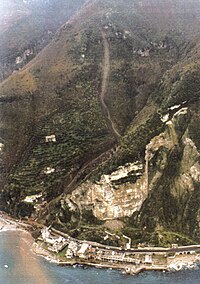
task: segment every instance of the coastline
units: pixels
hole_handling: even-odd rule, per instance
[[[0,232],[11,231],[13,230],[26,231],[30,233],[31,229],[31,227],[30,225],[20,221],[16,220],[15,219],[11,217],[7,214],[1,211],[0,212]]]
[[[163,265],[146,264],[142,264],[134,265],[126,263],[118,263],[107,261],[98,261],[86,259],[77,258],[65,259],[57,254],[50,251],[42,246],[43,242],[39,245],[36,241],[31,234],[33,230],[33,226],[24,222],[19,221],[12,218],[3,212],[0,212],[0,232],[13,231],[19,231],[27,234],[23,236],[28,239],[30,245],[31,244],[30,251],[34,254],[38,255],[44,258],[48,261],[60,266],[87,266],[99,268],[104,268],[120,270],[123,273],[134,275],[138,274],[144,271],[178,271],[182,269],[191,269],[196,268],[200,261],[200,256],[198,257],[191,255],[180,255],[175,258],[172,257],[167,259],[167,263]]]
[[[50,284],[52,283],[48,275],[44,271],[41,266],[39,261],[35,256],[31,249],[34,243],[34,240],[30,232],[30,225],[17,221],[12,218],[1,212],[0,215],[0,233],[13,232],[8,238],[9,241],[5,240],[4,244],[8,249],[11,247],[7,247],[13,241],[16,247],[13,247],[12,258],[15,264],[14,266],[10,265],[9,261],[4,263],[4,268],[8,270],[9,273],[13,279],[17,278],[20,271],[23,275],[23,279],[29,279],[31,283],[35,283]],[[6,262],[6,257],[5,260]]]
[[[136,267],[130,266],[123,264],[102,263],[98,263],[86,261],[81,261],[76,259],[65,261],[60,260],[57,258],[53,256],[46,251],[41,249],[35,251],[33,252],[40,256],[45,258],[46,260],[59,266],[63,266],[84,267],[89,267],[108,269],[118,270],[122,272],[124,274],[137,275],[143,272],[148,271],[170,272],[174,273],[184,269],[187,270],[199,269],[199,261],[192,261],[188,259],[187,261],[183,262],[181,260],[179,261],[180,269],[176,269],[175,265],[173,269],[168,267],[170,266],[166,265],[161,266],[157,265],[150,266],[140,265]]]

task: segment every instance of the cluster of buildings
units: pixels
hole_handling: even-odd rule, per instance
[[[108,248],[110,247],[104,248],[102,247],[100,248],[89,243],[84,242],[80,244],[74,241],[71,241],[68,246],[68,248],[66,252],[66,258],[68,259],[79,258],[87,260],[100,262],[119,263],[125,263],[135,265],[140,265],[141,263],[150,265],[153,262],[151,254],[146,254],[143,256],[135,255],[129,252],[117,250],[112,249],[114,248]]]
[[[101,260],[99,261],[115,262],[119,262],[130,263],[139,265],[141,263],[140,259],[130,256],[127,253],[118,251],[103,250],[99,250],[97,253],[96,259]]]
[[[91,245],[90,245],[87,243],[82,243],[80,244],[74,241],[71,241],[68,246],[68,248],[66,252],[66,258],[68,259],[76,257],[88,259],[89,257],[89,253],[91,249]]]
[[[165,49],[167,48],[167,44],[165,42],[161,41],[157,42],[150,42],[150,43],[148,47],[138,48],[133,48],[133,54],[138,55],[142,57],[149,57],[152,50],[158,50]],[[114,24],[110,21],[103,27],[105,31],[110,30],[112,30],[113,31],[115,36],[117,39],[121,39],[126,40],[128,36],[132,35],[131,34],[131,32],[127,30],[123,31],[121,31],[117,30]],[[107,17],[109,20],[109,15]],[[110,40],[111,40],[111,38],[107,38]]]
[[[133,48],[133,54],[136,54],[142,57],[149,57],[152,50],[156,50],[156,49],[160,50],[162,49],[166,49],[167,47],[166,43],[165,43],[161,41],[159,43],[153,42],[151,42],[149,47],[141,48],[137,49]]]
[[[171,270],[179,270],[185,267],[190,269],[195,267],[197,261],[200,261],[198,252],[199,250],[199,245],[180,247],[176,244],[172,244],[172,248],[150,247],[144,247],[142,244],[136,249],[131,248],[131,238],[124,236],[128,241],[124,248],[107,246],[99,243],[88,241],[79,240],[71,237],[68,235],[51,228],[44,227],[41,232],[40,240],[46,244],[48,250],[54,252],[54,253],[65,252],[65,260],[63,263],[71,264],[75,262],[80,263],[92,264],[104,267],[111,267],[124,269],[126,273],[136,274],[144,270],[164,270],[162,269]],[[169,251],[174,256],[168,256]],[[108,231],[107,235],[111,234]]]
[[[28,49],[30,48],[26,49],[22,55],[17,57],[15,61],[16,65],[23,63],[26,59],[27,60],[28,57],[34,54],[34,53],[33,49]]]
[[[62,236],[58,236],[51,234],[50,229],[51,228],[44,227],[41,232],[42,233],[40,239],[45,242],[48,246],[48,250],[52,251],[57,253],[61,251],[68,245],[68,241],[63,237]]]
[[[87,241],[83,241],[72,238],[69,236],[63,237],[53,233],[50,228],[44,227],[41,232],[42,233],[40,239],[42,241],[48,246],[48,250],[57,253],[61,251],[66,248],[65,256],[67,260],[77,259],[84,260],[88,260],[96,262],[117,263],[124,263],[134,265],[140,265],[141,263],[146,264],[152,264],[152,254],[146,254],[141,257],[140,255],[134,254],[127,250],[130,248],[130,240],[127,236],[128,242],[126,245],[125,250],[122,250],[122,248],[116,248],[103,245],[93,242]]]

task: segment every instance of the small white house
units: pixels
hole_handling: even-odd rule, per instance
[[[50,228],[44,227],[41,231],[43,240],[46,240],[46,238],[50,238],[50,234],[51,236],[49,229]]]
[[[131,248],[131,238],[124,235],[123,236],[124,238],[128,240],[128,241],[125,246],[126,251],[127,250]]]
[[[2,143],[0,143],[0,152],[3,150],[4,144]]]
[[[55,172],[55,169],[50,167],[47,167],[44,171],[45,174],[50,174]]]
[[[42,197],[42,194],[41,193],[39,194],[28,196],[27,195],[23,201],[26,203],[32,203],[37,202],[38,199]]]
[[[77,255],[81,258],[85,258],[85,253],[89,247],[89,244],[85,243],[84,242],[81,246],[80,250],[77,252]]]
[[[76,255],[78,248],[77,243],[73,241],[71,241],[68,246],[68,248],[66,254],[66,258],[71,258]]]
[[[45,142],[47,143],[52,142],[56,142],[56,137],[53,133],[52,135],[46,136],[45,137]]]
[[[15,61],[16,64],[19,64],[23,62],[23,58],[19,56],[18,56]]]
[[[152,264],[152,256],[147,254],[145,256],[144,263],[148,264]]]

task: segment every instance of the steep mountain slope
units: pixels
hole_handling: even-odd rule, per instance
[[[123,225],[119,233],[126,233],[135,243],[143,241],[166,245],[171,242],[185,243],[198,242],[200,238],[200,223],[199,192],[200,172],[199,155],[200,151],[199,128],[200,123],[199,100],[200,51],[199,46],[200,3],[196,1],[128,1],[97,0],[87,2],[80,11],[58,30],[49,45],[45,48],[19,72],[13,74],[1,83],[1,145],[2,173],[1,208],[17,216],[28,216],[55,226],[76,236],[103,241],[104,227],[110,220],[119,219]],[[116,239],[105,241],[116,243]]]
[[[14,1],[10,0],[5,0],[0,2],[0,82],[14,71],[20,70],[25,64],[35,57],[35,56],[43,47],[49,43],[58,28],[64,23],[83,5],[86,0],[77,0],[73,1],[65,0],[54,1],[56,0],[42,1],[36,1],[32,0],[28,1],[18,0]]]

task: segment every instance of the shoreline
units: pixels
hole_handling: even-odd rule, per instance
[[[8,255],[8,260],[6,256],[3,268],[9,269],[8,271],[12,278],[20,279],[21,282],[21,276],[18,275],[18,273],[23,275],[23,280],[26,279],[32,283],[39,283],[48,284],[52,283],[48,275],[42,268],[39,259],[35,256],[37,255],[32,252],[31,248],[34,244],[34,240],[32,236],[30,231],[31,227],[27,224],[20,222],[22,221],[15,220],[6,214],[0,212],[0,234],[2,234],[11,232],[9,237],[8,234],[3,237],[4,242],[3,243],[3,248],[6,252],[6,247],[9,252]],[[14,262],[14,266],[13,267],[12,262]],[[9,250],[12,247],[12,250],[10,251]],[[11,259],[9,255],[11,253]],[[12,246],[13,242],[13,248]]]
[[[175,259],[171,258],[167,258],[167,263],[162,265],[146,264],[141,264],[135,265],[127,263],[116,263],[107,261],[101,262],[103,261],[92,261],[84,259],[82,260],[79,258],[72,258],[68,260],[62,260],[64,258],[55,253],[50,252],[49,250],[42,247],[36,241],[33,237],[32,234],[34,227],[27,223],[15,220],[5,213],[0,211],[0,232],[15,231],[25,232],[28,233],[32,240],[31,251],[34,254],[44,258],[49,262],[53,263],[59,266],[80,266],[100,268],[114,269],[119,270],[127,274],[136,275],[144,271],[165,271],[174,272],[178,271],[182,269],[192,269],[198,267],[200,260],[200,256],[197,260],[192,256],[180,256]]]
[[[1,211],[0,212],[0,232],[2,232],[16,230],[26,231],[30,233],[31,229],[31,227],[30,225],[25,223],[21,221],[15,220],[15,219],[11,217],[7,214]]]
[[[42,249],[39,249],[39,251],[32,251],[36,254],[42,257],[49,262],[54,264],[58,266],[75,267],[84,267],[89,268],[89,267],[102,269],[111,269],[120,271],[124,274],[127,274],[136,275],[142,272],[147,271],[165,271],[171,272],[168,268],[167,266],[159,267],[154,266],[152,267],[146,267],[144,266],[140,267],[136,267],[136,269],[131,269],[131,267],[123,264],[100,263],[80,261],[76,259],[68,260],[69,261],[64,261],[57,259],[53,256],[49,254],[46,250]]]

